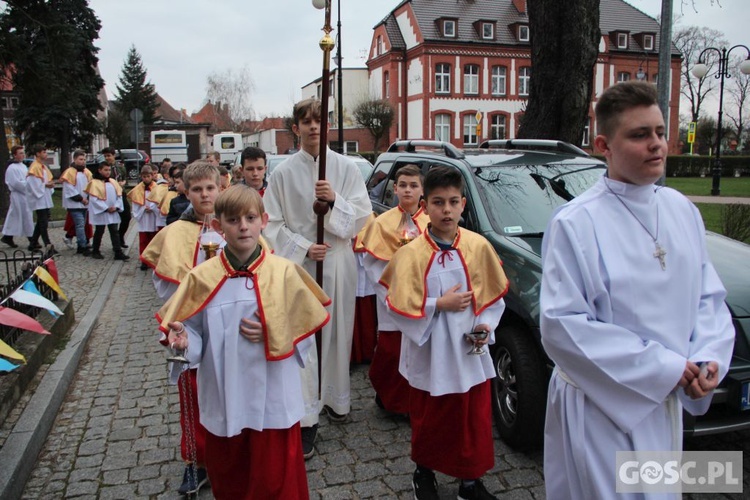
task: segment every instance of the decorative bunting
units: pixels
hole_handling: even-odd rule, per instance
[[[4,359],[0,358],[0,372],[9,372],[15,370],[20,365],[15,365]]]
[[[42,263],[46,266],[48,272],[53,278],[56,283],[59,283],[59,277],[55,262],[53,257],[51,257]]]
[[[62,315],[62,311],[52,302],[48,299],[42,296],[41,294],[32,282],[28,281],[24,286],[24,288],[17,290],[10,295],[10,298],[21,303],[48,310],[53,316]],[[31,284],[31,287],[26,285]]]
[[[37,320],[11,308],[0,306],[0,323],[8,326],[43,334],[50,334]],[[0,354],[4,355],[1,351]]]
[[[25,365],[26,361],[25,357],[13,349],[4,342],[0,340],[0,355],[8,358],[21,360]]]
[[[55,277],[50,274],[47,270],[40,266],[35,269],[34,274],[57,293],[62,299],[67,301],[69,299],[67,297],[59,285]],[[57,271],[55,268],[55,276],[57,275]]]

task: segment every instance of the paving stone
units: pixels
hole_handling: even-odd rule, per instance
[[[99,486],[97,482],[91,481],[81,481],[79,482],[73,482],[67,487],[65,492],[67,497],[72,497],[76,496],[89,494],[93,495],[97,492]]]

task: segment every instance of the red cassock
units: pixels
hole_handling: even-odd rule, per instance
[[[202,467],[205,463],[206,437],[207,432],[204,427],[200,424],[197,387],[197,369],[189,369],[182,372],[179,377],[178,381],[180,409],[180,422],[182,431],[180,447],[182,459],[187,463],[192,463],[194,458],[196,458],[197,465]],[[196,456],[193,458],[191,448],[193,444],[191,441],[194,441]]]

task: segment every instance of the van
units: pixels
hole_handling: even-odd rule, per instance
[[[220,154],[220,164],[225,165],[232,165],[233,162],[237,154],[242,152],[243,148],[243,144],[242,135],[238,133],[225,132],[214,134],[212,143],[214,150]]]
[[[186,139],[186,132],[181,130],[158,130],[151,132],[151,161],[158,164],[162,162],[165,158],[169,158],[173,163],[180,162],[188,162],[188,147]]]

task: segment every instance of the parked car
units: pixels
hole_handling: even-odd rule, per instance
[[[267,170],[266,175],[266,179],[272,172],[276,166],[288,158],[292,156],[292,154],[267,154],[266,159]],[[235,156],[234,165],[241,165],[241,152]]]
[[[354,155],[350,154],[346,156],[351,158],[355,163],[359,169],[360,173],[362,176],[363,180],[367,180],[369,177],[374,167],[368,160],[363,157],[359,155]]]
[[[135,149],[123,149],[116,150],[115,157],[116,164],[122,164],[126,170],[127,179],[137,182],[140,178],[140,170],[143,165],[149,162],[149,158],[145,153]],[[104,160],[103,154],[98,153],[87,160],[86,165],[93,173]]]
[[[497,375],[493,380],[493,412],[500,437],[512,447],[522,449],[535,448],[542,444],[547,388],[553,364],[542,348],[539,326],[542,236],[553,210],[591,187],[606,169],[606,165],[573,145],[558,141],[506,140],[484,142],[478,150],[462,151],[447,143],[432,141],[398,141],[379,157],[372,173],[366,182],[375,212],[382,213],[399,203],[393,192],[394,173],[405,164],[415,164],[425,173],[434,166],[443,165],[458,169],[465,179],[467,204],[460,225],[482,235],[495,247],[511,285],[505,298],[506,309],[496,333],[496,342],[491,351]],[[736,331],[735,349],[729,374],[715,392],[710,410],[705,416],[695,418],[686,414],[684,432],[688,435],[702,435],[750,428],[750,404],[748,400],[748,388],[750,384],[750,246],[709,232],[706,236],[708,251],[728,292],[727,301]]]

